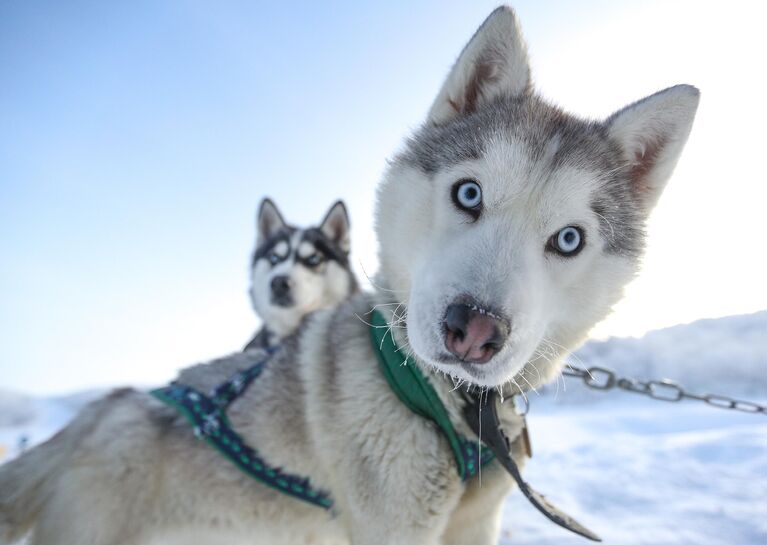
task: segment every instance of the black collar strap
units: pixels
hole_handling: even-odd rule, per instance
[[[522,477],[519,469],[510,452],[510,442],[503,432],[501,423],[497,413],[497,401],[498,393],[494,390],[489,390],[476,396],[465,394],[467,402],[464,412],[465,419],[476,434],[481,437],[483,442],[495,455],[499,462],[513,478],[526,498],[542,513],[553,522],[571,531],[588,539],[600,542],[601,538],[548,501],[543,495],[533,489]]]

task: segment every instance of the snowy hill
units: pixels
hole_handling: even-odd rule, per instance
[[[656,378],[666,377],[681,383],[686,387],[703,391],[710,390],[733,395],[767,395],[767,310],[755,314],[697,321],[693,323],[651,332],[641,338],[613,339],[603,342],[591,342],[579,350],[574,361],[582,360],[587,364],[613,368],[624,374]]]
[[[88,391],[65,396],[46,398],[38,398],[13,392],[0,390],[0,463],[9,458],[15,456],[23,445],[31,446],[47,439],[67,423],[84,405],[100,396],[104,392],[98,391]]]
[[[534,453],[525,470],[526,479],[556,504],[601,535],[606,543],[621,545],[767,545],[767,414],[746,414],[709,407],[694,400],[671,404],[616,390],[600,392],[585,388],[575,379],[560,379],[558,386],[552,385],[530,398],[529,422]],[[649,333],[640,339],[616,339],[588,343],[570,359],[574,364],[612,368],[622,375],[642,379],[668,377],[696,393],[715,393],[767,403],[767,311],[749,315],[702,321]],[[0,390],[0,461],[15,456],[22,436],[32,445],[51,435],[100,392],[90,392],[59,398],[35,398]],[[505,507],[503,545],[559,545],[582,544],[586,541],[555,526],[536,511],[518,494],[512,494]]]

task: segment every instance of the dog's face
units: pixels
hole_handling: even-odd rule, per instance
[[[391,164],[378,193],[377,228],[383,277],[391,289],[407,304],[407,337],[414,354],[429,366],[472,384],[495,387],[516,379],[540,384],[555,373],[562,356],[576,346],[621,296],[624,285],[636,274],[644,240],[644,223],[673,169],[689,133],[698,102],[698,90],[689,86],[675,86],[624,108],[603,122],[583,121],[544,102],[532,92],[526,50],[512,10],[500,7],[487,19],[463,51],[433,105],[426,122]]]
[[[319,226],[306,229],[300,229],[286,224],[273,202],[266,198],[259,208],[257,246],[252,260],[250,293],[253,306],[267,328],[281,338],[293,332],[306,314],[338,303],[347,298],[356,288],[356,283],[349,267],[349,219],[344,205],[340,200],[333,205]]]

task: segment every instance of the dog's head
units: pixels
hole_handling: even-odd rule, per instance
[[[563,355],[576,346],[622,295],[623,288],[637,271],[644,244],[644,224],[675,165],[690,131],[699,100],[698,90],[686,85],[672,87],[630,105],[600,122],[581,120],[547,103],[533,92],[526,50],[513,10],[500,7],[486,20],[462,52],[430,109],[427,121],[392,162],[378,191],[377,226],[383,280],[407,305],[407,338],[419,360],[456,378],[484,386],[499,386],[521,374],[530,382],[550,379]]]
[[[305,315],[316,310],[335,305],[348,297],[356,288],[356,282],[349,268],[350,239],[348,214],[342,200],[332,206],[319,226],[305,229],[300,229],[287,224],[272,201],[264,198],[259,209],[257,224],[257,245],[252,259],[250,295],[254,309],[264,322],[265,326],[281,338],[293,332]]]

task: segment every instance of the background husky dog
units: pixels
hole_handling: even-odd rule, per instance
[[[245,349],[264,348],[278,344],[283,338],[294,332],[305,315],[316,310],[337,304],[357,290],[357,284],[349,265],[350,239],[350,226],[346,207],[342,201],[338,201],[332,206],[319,226],[306,229],[300,229],[287,224],[273,202],[267,198],[260,205],[257,222],[257,240],[251,266],[251,282],[250,295],[253,307],[263,321],[263,327],[246,346]]]
[[[187,425],[172,411],[141,392],[121,391],[90,407],[58,436],[0,469],[0,535],[7,541],[34,525],[33,543],[63,545],[142,543],[152,537],[186,532],[200,542],[211,532],[218,543],[243,538],[272,544],[334,539],[359,545],[488,545],[497,543],[503,501],[512,481],[495,462],[482,472],[482,480],[460,481],[448,442],[431,423],[413,413],[397,397],[380,372],[364,318],[375,305],[386,310],[396,342],[430,378],[459,433],[473,437],[461,416],[464,403],[452,381],[490,387],[543,382],[559,371],[561,359],[618,300],[625,284],[636,273],[643,244],[643,225],[675,165],[691,128],[699,95],[693,86],[675,86],[631,105],[600,122],[582,121],[541,100],[532,90],[525,45],[512,10],[500,7],[488,18],[462,52],[435,101],[424,124],[390,165],[378,192],[377,229],[380,245],[380,293],[356,296],[332,310],[314,312],[228,412],[233,427],[270,462],[293,474],[309,476],[316,487],[331,492],[339,518],[247,479],[213,449],[198,443]],[[253,350],[185,371],[189,385],[205,390],[260,359],[261,351]],[[520,429],[512,414],[507,416],[507,434],[513,439]],[[514,440],[514,454],[519,457],[519,439]]]

